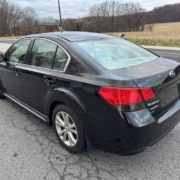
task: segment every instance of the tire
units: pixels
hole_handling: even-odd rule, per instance
[[[0,90],[0,99],[1,99],[5,98],[3,94],[2,94]]]
[[[61,145],[67,150],[72,153],[79,153],[83,151],[85,147],[85,136],[83,128],[81,123],[81,119],[79,119],[77,115],[73,110],[68,107],[64,105],[57,105],[54,110],[52,115],[53,125],[54,129],[59,140]],[[64,122],[63,119],[65,119],[65,120]],[[66,121],[66,119],[67,119],[69,120]],[[73,139],[72,137],[73,135]]]

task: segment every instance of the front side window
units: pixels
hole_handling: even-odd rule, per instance
[[[59,47],[58,46],[57,52],[55,57],[54,66],[53,64],[53,69],[63,71],[66,65],[68,60],[68,56],[67,53],[65,53],[63,49]]]
[[[35,40],[35,41],[32,49],[30,61],[30,65],[46,68],[47,68],[51,69],[53,64],[57,48],[57,45],[47,40],[42,39],[39,39]]]
[[[83,51],[92,57],[93,60],[100,64],[106,69],[111,70],[121,68],[125,68],[134,66],[146,63],[154,60],[157,59],[157,56],[142,48],[130,42],[120,38],[113,38],[111,39],[92,40],[90,41],[78,42],[76,45]]]
[[[14,44],[9,50],[6,55],[7,60],[10,62],[16,63],[20,63],[25,61],[26,55],[29,45],[31,41],[31,39],[25,39],[21,40]]]

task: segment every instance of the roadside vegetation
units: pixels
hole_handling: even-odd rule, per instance
[[[180,47],[180,40],[163,40],[157,39],[159,40],[149,39],[130,39],[129,37],[129,40],[135,43],[140,45],[151,46],[158,46],[173,47]]]
[[[180,22],[173,22],[169,23],[162,23],[152,24],[152,29],[153,30],[149,31],[149,25],[146,25],[144,31],[126,32],[120,32],[108,33],[110,34],[118,36],[121,34],[125,34],[125,38],[126,38],[136,43],[141,45],[160,46],[179,47],[180,47]],[[0,39],[18,39],[22,36],[10,36],[8,37],[0,37]]]
[[[23,36],[2,36],[4,37],[0,37],[0,40],[17,40],[21,38]]]
[[[176,47],[180,47],[180,22],[173,22],[169,23],[162,23],[152,24],[152,28],[150,32],[149,27],[149,25],[146,25],[144,31],[134,32],[121,32],[125,34],[125,38],[126,38],[138,44],[144,45],[161,46],[167,46]],[[121,33],[110,33],[114,35],[118,35]]]
[[[119,35],[121,32],[126,34],[125,38],[142,45],[148,45],[169,46],[180,47],[180,3],[173,4],[155,8],[151,11],[146,11],[141,4],[132,2],[123,3],[118,0],[105,0],[104,2],[96,4],[89,8],[89,12],[86,17],[78,18],[71,18],[63,19],[63,29],[67,31],[88,31],[93,32],[108,33],[115,32],[114,35]],[[35,10],[31,7],[27,7],[24,9],[19,8],[16,4],[11,3],[7,0],[0,0],[0,37],[4,37],[7,39],[17,39],[22,36],[36,33],[47,32],[47,27],[52,31],[56,31],[60,29],[60,25],[58,20],[51,17],[44,18],[40,18]]]

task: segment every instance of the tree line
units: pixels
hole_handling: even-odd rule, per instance
[[[144,23],[144,13],[145,11],[139,3],[122,3],[118,1],[105,1],[100,4],[95,5],[90,8],[89,11],[89,16],[84,18],[74,19],[68,19],[64,20],[63,25],[64,25],[64,29],[69,30],[80,30],[84,31],[101,32],[107,32],[128,31],[137,31],[142,30]]]
[[[152,11],[146,12],[144,8],[138,3],[128,2],[130,3],[122,3],[117,0],[107,0],[99,4],[94,5],[89,9],[89,13],[87,17],[77,18],[63,19],[63,30],[80,31],[103,32],[114,32],[137,31],[143,31],[146,24],[149,24],[149,30],[152,30],[152,23],[163,22],[180,21],[180,4],[168,5],[153,9]],[[0,36],[15,35],[25,35],[34,33],[38,33],[42,31],[41,26],[44,22],[54,22],[58,28],[59,24],[58,21],[50,17],[45,19],[40,19],[37,14],[35,10],[29,7],[22,9],[15,5],[10,3],[6,0],[0,0]]]
[[[39,21],[37,17],[38,17],[36,13],[32,8],[28,8],[28,7],[24,9],[19,8],[17,5],[8,3],[7,0],[0,0],[0,36],[13,35],[22,35],[27,34],[34,33],[39,31]]]
[[[170,5],[166,5],[161,7],[155,8],[153,9],[155,10],[150,11],[145,13],[146,19],[146,23],[159,23],[172,22],[176,22],[180,21],[180,3],[175,3],[177,4]]]
[[[76,19],[65,19],[63,23],[64,25],[64,29],[69,30],[81,31],[104,32],[116,32],[139,31],[143,31],[145,28],[150,30],[148,31],[152,31],[154,23],[173,22],[180,21],[180,2],[172,5],[166,5],[161,7],[155,8],[151,11],[146,12],[144,8],[138,3],[122,3],[119,1],[111,0],[113,1],[105,1],[100,4],[95,5],[90,8],[88,17]]]

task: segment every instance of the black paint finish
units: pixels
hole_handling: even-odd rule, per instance
[[[20,63],[10,63],[6,57],[9,51],[5,54],[4,62],[0,62],[0,88],[3,93],[8,96],[34,111],[45,118],[50,125],[53,108],[59,103],[65,104],[74,110],[82,121],[85,133],[90,142],[94,145],[98,147],[112,150],[115,149],[126,153],[139,151],[152,144],[158,140],[169,131],[178,123],[180,114],[179,91],[173,100],[174,91],[171,92],[172,88],[180,87],[180,64],[172,60],[166,59],[159,57],[154,61],[133,67],[108,71],[98,66],[88,57],[75,47],[73,42],[78,41],[84,41],[96,39],[113,38],[112,36],[102,35],[91,33],[80,33],[70,32],[68,33],[52,33],[36,35],[32,35],[24,38],[31,38],[32,43],[30,45],[24,62]],[[65,72],[55,71],[51,69],[41,68],[29,65],[28,64],[33,41],[38,38],[42,38],[50,40],[58,44],[66,50],[72,58]],[[105,102],[97,93],[101,86],[138,88],[151,87],[155,90],[156,99],[134,106],[124,107],[114,107]],[[143,127],[134,127],[128,123],[128,118],[130,114],[135,112],[138,114],[140,110],[146,110],[154,119],[154,123]],[[172,69],[176,74],[175,78],[170,78],[169,73]],[[158,123],[160,118],[164,118],[163,122]]]

